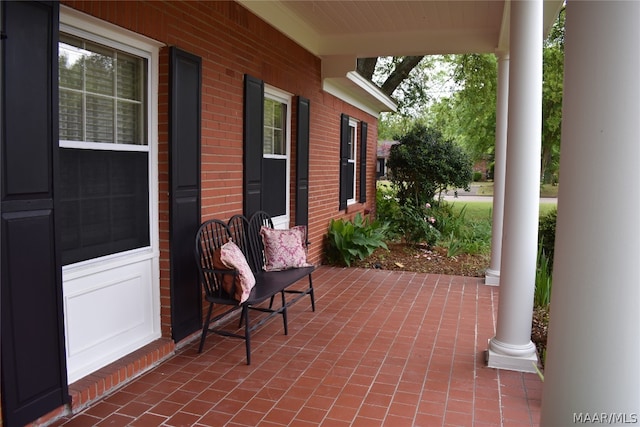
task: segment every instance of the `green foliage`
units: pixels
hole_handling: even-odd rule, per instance
[[[545,307],[549,305],[552,285],[552,273],[550,260],[543,250],[541,245],[539,245],[537,257],[537,266],[535,282],[534,302],[534,306],[539,307]]]
[[[407,73],[397,87],[393,90],[392,97],[397,103],[399,116],[410,117],[416,116],[419,111],[431,97],[430,93],[432,76],[435,72],[435,65],[438,61],[439,57],[434,55],[429,55],[423,57],[417,65]],[[385,91],[387,80],[394,72],[399,64],[403,61],[405,57],[378,57],[376,64],[374,73],[371,80]]]
[[[416,124],[409,132],[400,139],[400,143],[392,146],[388,162],[391,178],[396,190],[401,206],[410,203],[414,206],[424,205],[448,187],[463,188],[468,189],[472,176],[472,162],[463,149],[450,140],[445,140],[440,132],[432,128],[428,128],[421,124]]]
[[[382,185],[378,185],[376,197],[377,208],[376,212],[378,221],[388,222],[389,226],[387,235],[392,238],[399,238],[403,239],[408,243],[414,244],[425,243],[428,245],[434,245],[438,240],[440,233],[433,225],[436,220],[430,212],[431,205],[427,204],[416,208],[410,200],[405,205],[401,205],[392,187]]]
[[[453,205],[443,201],[434,208],[433,213],[436,219],[435,224],[443,237],[439,244],[447,249],[447,255],[451,257],[464,253],[471,254],[484,254],[490,252],[491,234],[491,217],[489,208],[489,215],[484,214],[470,218],[468,215],[468,204],[463,205],[461,209],[455,209]]]
[[[482,173],[479,171],[474,171],[473,174],[473,181],[476,182],[480,181],[482,178]]]
[[[327,259],[331,264],[339,264],[349,266],[356,257],[361,260],[371,255],[375,249],[381,247],[387,249],[385,241],[388,224],[377,221],[371,221],[368,217],[364,219],[359,212],[352,221],[338,220],[332,219],[328,230]]]
[[[431,205],[427,204],[423,206],[415,206],[409,200],[406,204],[400,205],[399,214],[395,219],[393,224],[398,227],[398,231],[403,237],[406,242],[413,244],[425,243],[430,246],[434,245],[438,240],[440,233],[433,225],[436,221],[435,217],[431,216],[429,212]]]
[[[437,228],[443,236],[458,236],[463,225],[464,227],[466,214],[467,206],[463,206],[461,210],[454,210],[453,205],[445,201],[440,201],[434,209],[434,215],[436,219]]]
[[[549,268],[552,269],[553,265],[554,252],[556,228],[557,216],[557,207],[555,207],[539,218],[538,234],[539,238],[539,248],[546,256],[548,258]]]
[[[470,154],[474,160],[480,160],[484,155],[492,153],[495,143],[496,104],[497,82],[497,62],[494,54],[466,54],[464,55],[452,55],[445,57],[449,67],[453,70],[451,77],[459,89],[449,97],[440,99],[431,109],[435,125],[442,131],[446,138],[458,141]]]
[[[491,220],[482,220],[470,221],[468,220],[463,222],[457,227],[450,231],[447,239],[442,242],[442,246],[447,247],[447,255],[451,257],[462,253],[471,254],[485,254],[490,251],[491,233]]]
[[[542,125],[542,182],[547,183],[557,182],[559,163],[559,156],[561,137],[562,107],[564,68],[564,31],[565,15],[563,7],[547,40],[545,40],[543,52],[543,99],[542,112],[543,116]]]
[[[389,233],[389,237],[393,237],[393,227],[392,222],[399,214],[400,206],[396,196],[396,192],[389,183],[382,183],[378,182],[376,193],[376,217],[378,221],[390,223]]]
[[[539,238],[534,299],[534,305],[537,307],[545,307],[549,305],[550,301],[552,282],[553,263],[555,239],[557,215],[557,206],[540,217],[538,230]]]

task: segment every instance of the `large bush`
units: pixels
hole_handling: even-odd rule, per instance
[[[397,190],[397,195],[401,205],[407,205],[409,200],[413,206],[421,206],[433,200],[437,194],[441,194],[448,187],[463,188],[467,189],[472,179],[472,161],[463,149],[452,141],[444,139],[440,132],[432,128],[428,128],[421,124],[417,124],[404,136],[400,139],[400,143],[391,147],[388,163],[391,180]]]

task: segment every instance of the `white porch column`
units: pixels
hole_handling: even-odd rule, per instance
[[[531,333],[536,267],[539,203],[539,189],[541,137],[542,82],[543,0],[524,0],[511,3],[510,25],[511,29],[507,160],[506,165],[504,219],[502,248],[501,279],[496,335],[490,340],[487,358],[488,366],[527,372],[535,371],[534,365],[537,361],[536,349],[530,338]]]
[[[638,269],[640,265],[640,29],[640,2],[568,2],[566,11],[565,76],[561,154],[561,176],[555,249],[551,311],[542,404],[541,426],[584,424],[640,425],[640,283]]]
[[[493,201],[491,255],[490,265],[485,273],[485,284],[495,286],[499,285],[500,279],[501,258],[504,204],[504,195],[506,168],[508,104],[509,84],[509,54],[504,52],[497,52],[497,58],[498,62],[496,120],[496,134],[493,183],[494,181]]]

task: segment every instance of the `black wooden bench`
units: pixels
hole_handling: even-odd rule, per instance
[[[246,344],[247,365],[251,362],[250,336],[253,331],[275,315],[282,315],[285,335],[288,335],[287,320],[287,308],[307,294],[310,298],[312,311],[316,311],[311,274],[316,269],[312,265],[285,269],[277,271],[265,271],[265,255],[261,227],[273,228],[272,220],[266,212],[258,211],[249,220],[241,215],[235,215],[227,222],[217,219],[208,220],[201,225],[196,235],[196,244],[195,251],[200,281],[203,287],[205,299],[209,304],[207,315],[204,323],[198,352],[202,351],[207,334],[214,333],[219,335],[244,339]],[[231,269],[221,264],[220,255],[224,245],[229,241],[233,242],[242,253],[255,279],[255,285],[248,294],[245,301],[240,302],[236,292],[242,270]],[[219,327],[219,321],[236,310],[241,310],[239,329],[244,323],[244,334]],[[251,324],[249,313],[253,310],[268,314]],[[215,304],[227,307],[222,312],[212,317]],[[301,287],[292,285],[308,276],[308,284]],[[305,253],[308,243],[305,226],[303,242]],[[281,302],[274,308],[274,298],[280,294]]]

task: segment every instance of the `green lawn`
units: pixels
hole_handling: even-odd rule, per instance
[[[474,182],[470,184],[475,190],[475,194],[489,196],[493,195],[493,182],[487,181],[489,182]],[[542,184],[540,187],[540,197],[548,197],[552,198],[558,196],[558,192],[559,186],[550,184]]]
[[[493,205],[492,202],[462,202],[457,200],[452,203],[454,212],[459,213],[462,208],[466,206],[465,218],[471,220],[491,219]],[[556,203],[540,203],[540,216],[543,216],[556,207]]]

